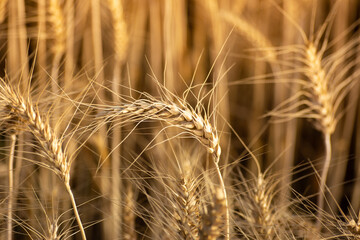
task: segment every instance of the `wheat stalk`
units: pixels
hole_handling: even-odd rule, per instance
[[[70,178],[70,164],[62,149],[62,143],[55,135],[48,122],[43,120],[38,110],[34,107],[29,99],[24,99],[18,92],[13,90],[3,79],[0,79],[0,98],[4,107],[7,108],[9,113],[18,118],[25,124],[36,137],[47,157],[48,163],[48,167],[60,177],[65,184],[69,184]]]
[[[315,46],[311,42],[306,49],[306,64],[308,67],[307,76],[311,82],[311,88],[313,92],[313,98],[314,104],[318,105],[317,112],[319,116],[317,120],[317,127],[321,129],[324,134],[331,134],[334,132],[336,124],[335,117],[335,112],[334,110],[331,92],[329,88],[329,80],[327,75],[326,77],[326,73],[322,66],[322,56],[318,52]]]
[[[55,134],[48,121],[44,121],[39,111],[34,106],[29,98],[25,99],[18,91],[16,91],[8,84],[4,80],[0,78],[0,101],[4,108],[11,117],[7,116],[7,118],[12,118],[19,119],[30,131],[36,138],[40,145],[46,157],[47,161],[46,163],[38,163],[38,164],[46,167],[53,171],[57,175],[58,175],[63,182],[70,197],[75,215],[79,225],[81,233],[83,239],[86,239],[85,233],[82,224],[77,208],[75,200],[70,185],[70,171],[71,163],[67,155],[62,148],[62,142]]]
[[[125,62],[128,43],[127,27],[124,18],[124,12],[122,2],[121,0],[107,0],[108,5],[112,18],[114,53],[114,66],[112,80],[112,93],[113,101],[121,101],[117,96],[121,91],[121,74],[122,64]],[[114,219],[113,226],[114,238],[122,236],[121,229],[121,217],[122,211],[117,201],[122,201],[120,192],[122,183],[119,171],[121,164],[121,146],[119,146],[122,136],[121,132],[121,127],[115,126],[112,130],[113,136],[112,134],[111,147],[113,148],[112,155],[112,183],[113,181],[112,196],[114,200],[115,200],[111,206]],[[131,227],[125,229],[128,229],[128,233],[123,234],[125,239],[135,238],[134,231]],[[131,218],[131,211],[128,216],[125,212],[125,217]]]
[[[12,217],[13,205],[14,185],[14,179],[13,175],[14,169],[14,158],[15,148],[17,136],[14,132],[10,137],[11,141],[10,146],[9,160],[8,164],[9,174],[8,178],[9,184],[9,195],[8,204],[7,223],[7,238],[8,240],[12,240]]]
[[[354,219],[351,219],[347,224],[347,226],[350,232],[354,235],[354,239],[360,239],[360,222],[358,219],[357,223]]]

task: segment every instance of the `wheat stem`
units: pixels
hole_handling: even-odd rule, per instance
[[[69,183],[68,183],[66,184],[65,185],[66,189],[71,199],[71,202],[76,219],[79,226],[81,235],[83,240],[86,240],[86,236],[85,231],[83,227],[81,219],[79,215],[75,199]]]
[[[218,165],[218,163],[214,163],[216,164],[216,168],[220,183],[221,188],[223,192],[224,201],[226,214],[225,217],[225,230],[226,230],[225,234],[226,238],[224,239],[229,240],[230,238],[230,219],[229,206],[228,202],[227,193],[222,175],[221,174],[220,169]]]
[[[324,133],[324,140],[326,152],[324,165],[322,171],[320,182],[320,186],[318,198],[318,206],[320,211],[318,212],[320,213],[324,206],[324,202],[325,194],[326,194],[325,189],[328,172],[330,167],[332,150],[331,143],[331,135],[330,133],[326,133],[325,135]]]
[[[17,139],[16,134],[11,134],[10,138],[11,140],[9,157],[9,161],[8,165],[9,169],[9,174],[8,178],[9,184],[9,192],[8,205],[7,224],[7,238],[8,240],[12,240],[12,221],[13,201],[14,181],[13,173],[14,161],[14,155],[16,140]]]

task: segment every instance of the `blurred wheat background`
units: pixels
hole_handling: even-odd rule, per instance
[[[360,27],[360,1],[352,0],[115,0],[0,0],[0,179],[0,239],[213,239],[360,239]]]

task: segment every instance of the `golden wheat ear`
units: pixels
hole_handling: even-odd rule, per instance
[[[186,106],[180,104],[178,105],[174,103],[172,104],[152,99],[140,99],[128,104],[123,104],[119,106],[109,107],[103,110],[101,118],[107,118],[112,119],[115,117],[120,117],[124,123],[146,121],[161,121],[166,123],[173,127],[179,128],[191,134],[196,139],[206,147],[209,152],[213,155],[216,163],[219,161],[221,153],[221,148],[219,142],[219,138],[216,130],[207,119],[198,114],[192,109]]]
[[[286,209],[283,209],[283,206],[276,206],[274,198],[275,198],[277,184],[271,179],[261,173],[252,180],[248,181],[244,179],[240,184],[239,195],[235,197],[236,201],[235,205],[238,209],[235,214],[237,220],[235,224],[240,232],[245,236],[263,239],[274,239],[275,236],[285,236],[280,226],[283,224],[281,220],[282,216],[286,214]]]
[[[189,105],[182,103],[166,103],[168,102],[158,100],[146,94],[147,98],[135,100],[132,102],[126,104],[124,103],[117,106],[107,106],[97,110],[101,112],[96,121],[99,122],[114,120],[116,117],[121,119],[120,125],[131,122],[156,121],[164,122],[170,126],[180,129],[184,133],[188,133],[206,147],[207,151],[212,154],[217,173],[218,178],[223,190],[225,199],[227,203],[227,196],[224,182],[218,165],[220,160],[221,152],[220,142],[216,128],[212,126],[206,115],[203,116],[199,113],[195,112]],[[230,233],[229,212],[228,205],[226,204],[227,211],[226,218],[226,237],[228,240]]]
[[[83,239],[86,239],[85,233],[77,208],[74,196],[70,186],[70,174],[71,162],[68,157],[62,146],[62,140],[56,136],[48,121],[44,119],[38,108],[33,105],[30,97],[24,98],[19,92],[14,89],[4,80],[0,78],[0,103],[2,107],[2,112],[7,114],[6,118],[13,118],[19,120],[20,124],[27,128],[29,132],[33,134],[40,145],[42,151],[45,156],[46,162],[37,162],[38,165],[46,167],[55,173],[61,180],[63,182],[70,197],[75,215],[79,225],[81,233]]]
[[[311,120],[315,128],[322,132],[324,137],[325,153],[325,158],[320,179],[318,201],[318,205],[321,209],[324,207],[325,187],[332,157],[332,147],[331,138],[341,117],[345,114],[343,108],[347,104],[345,100],[351,89],[358,84],[359,71],[354,69],[356,64],[353,60],[356,53],[349,50],[359,46],[359,39],[351,39],[336,52],[330,53],[327,52],[327,40],[321,45],[317,42],[313,41],[309,41],[303,46],[299,46],[292,50],[298,57],[298,64],[294,64],[294,72],[298,73],[301,77],[293,81],[302,87],[298,92],[277,106],[267,115],[272,117],[277,121],[282,122],[297,118],[302,118]]]
[[[193,147],[186,148],[176,139],[167,141],[148,152],[155,153],[156,158],[144,161],[151,165],[146,168],[144,163],[135,163],[147,176],[151,176],[151,186],[146,178],[138,179],[135,183],[142,192],[145,191],[150,193],[147,199],[149,206],[140,217],[145,220],[152,230],[152,238],[157,239],[188,239],[199,240],[199,231],[201,227],[201,215],[200,210],[202,202],[201,201],[202,194],[205,195],[203,186],[205,181],[202,175],[205,171],[200,165],[201,160],[205,157],[203,151],[191,151],[190,155],[187,150]],[[160,150],[171,149],[176,149],[173,155],[170,150],[166,152]]]

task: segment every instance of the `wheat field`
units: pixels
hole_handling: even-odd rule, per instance
[[[35,239],[57,240],[160,239],[213,240],[217,239],[280,240],[360,239],[360,0],[48,0],[0,0],[0,179],[0,240]]]

